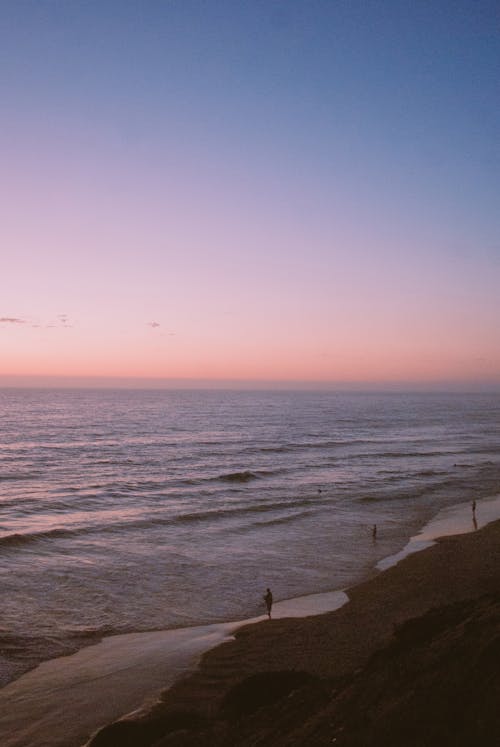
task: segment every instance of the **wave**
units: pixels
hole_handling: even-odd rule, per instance
[[[408,475],[400,471],[395,472],[387,471],[379,471],[376,475],[384,475],[383,480],[386,484],[390,483],[394,483],[403,481],[407,479]]]
[[[140,461],[138,462],[131,458],[115,459],[117,458],[97,459],[91,459],[93,465],[114,465],[119,466],[130,465],[134,465],[136,464],[141,465],[144,463]]]
[[[0,633],[0,648],[4,655],[8,654],[11,656],[13,655],[26,653],[30,648],[39,647],[47,640],[41,635],[32,635],[13,633],[9,631],[2,630]]]
[[[257,479],[259,475],[255,473],[248,470],[244,470],[246,471],[230,473],[220,475],[218,479],[229,482],[248,482],[252,480]]]
[[[363,496],[357,499],[359,503],[366,503],[389,502],[392,500],[406,500],[417,499],[429,494],[437,489],[427,485],[419,489],[408,491],[395,491],[392,493],[384,492],[383,494],[379,495],[372,494]]]
[[[469,469],[474,468],[480,468],[493,466],[496,467],[497,463],[491,460],[487,460],[476,463],[458,462],[453,465],[454,467],[459,468]]]
[[[275,476],[281,474],[283,470],[277,469],[273,470],[257,470],[253,471],[247,470],[240,472],[229,473],[220,475],[217,479],[228,482],[248,482],[252,480],[256,480],[262,478]]]
[[[0,547],[15,547],[46,539],[67,537],[74,535],[79,530],[71,529],[57,528],[38,532],[16,533],[5,535],[0,537]]]
[[[62,629],[64,635],[77,640],[81,639],[85,640],[89,639],[91,640],[103,638],[104,637],[118,633],[118,629],[109,625],[101,625],[94,627],[93,626],[85,627],[86,626],[71,628],[73,627],[66,627]]]
[[[418,472],[413,476],[418,477],[436,477],[446,475],[450,474],[449,473],[449,472],[445,470],[437,470],[430,469],[426,470],[423,470]]]
[[[249,446],[244,448],[240,450],[240,453],[251,454],[255,454],[268,453],[272,454],[277,453],[288,453],[294,449],[290,446],[281,445],[283,446],[274,445],[272,446]]]
[[[94,534],[98,535],[120,533],[132,530],[153,530],[162,526],[186,525],[255,515],[305,507],[311,510],[312,506],[324,505],[330,503],[328,499],[314,496],[295,500],[276,501],[269,503],[217,508],[170,516],[145,516],[144,518],[113,522],[107,524],[72,527],[59,527],[51,529],[32,532],[8,534],[0,537],[0,549],[12,549],[48,540],[63,539]]]
[[[486,497],[490,495],[497,494],[500,489],[500,481],[499,464],[493,464],[469,465],[470,470],[444,471],[440,473],[434,469],[432,476],[439,479],[418,481],[418,474],[408,476],[414,479],[414,489],[408,488],[403,490],[393,489],[382,493],[363,496],[360,500],[366,502],[417,499],[424,497],[429,498],[436,496],[441,500],[448,500],[452,497],[456,500],[462,500],[462,495],[466,498],[473,494],[477,497]]]
[[[328,499],[319,499],[315,497],[311,498],[304,497],[298,500],[288,500],[242,506],[218,508],[210,510],[181,515],[174,519],[154,520],[153,524],[171,523],[175,522],[181,524],[224,518],[247,516],[290,509],[295,509],[303,507],[311,508],[311,505],[323,505],[329,503]]]
[[[450,456],[456,452],[439,450],[439,451],[396,451],[375,452],[366,454],[354,455],[357,456],[374,458],[372,457],[393,458],[425,458],[443,456]]]
[[[264,528],[270,526],[287,524],[301,519],[309,515],[314,515],[315,511],[310,508],[304,510],[300,510],[281,516],[277,516],[270,518],[256,519],[240,525],[236,527],[231,527],[231,532],[236,532],[239,534],[243,534],[259,528]],[[225,529],[223,525],[221,525],[221,530]]]
[[[36,479],[40,477],[40,473],[34,472],[29,472],[23,473],[14,472],[10,473],[5,473],[0,475],[0,481],[6,482],[9,481],[16,481],[31,480]]]
[[[440,450],[418,451],[390,451],[373,453],[356,455],[354,456],[386,457],[390,458],[419,457],[447,457],[463,455],[463,454],[470,455],[474,454],[479,455],[489,455],[497,451],[496,447],[493,444],[491,447],[458,449],[452,448],[448,450],[438,449]],[[495,464],[490,460],[486,460],[480,464]]]
[[[253,524],[249,528],[257,526],[257,527],[261,527],[286,524],[291,522],[302,518],[308,515],[314,514],[313,510],[304,510],[306,511],[301,511],[281,517],[253,522]]]
[[[337,440],[314,441],[298,442],[291,442],[285,447],[289,450],[299,450],[303,449],[307,450],[316,449],[324,449],[342,447],[348,447],[356,445],[362,445],[364,444],[377,443],[374,441],[363,439],[339,439]]]
[[[246,470],[227,473],[223,473],[216,475],[181,479],[179,484],[197,486],[208,483],[220,481],[230,483],[246,483],[263,478],[275,476],[282,474],[283,470],[276,470]]]
[[[425,469],[413,473],[409,473],[398,470],[379,470],[376,474],[385,476],[385,480],[389,481],[397,479],[403,479],[419,477],[432,477],[436,476],[449,475],[449,470],[429,469]]]

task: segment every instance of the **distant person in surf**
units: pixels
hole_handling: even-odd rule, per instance
[[[472,510],[473,514],[475,514],[476,508],[476,502],[477,501],[473,500],[472,505]]]
[[[372,538],[375,540],[377,536],[377,526],[378,525],[374,524],[372,530]]]
[[[267,612],[269,619],[271,619],[271,612],[273,601],[273,596],[271,591],[268,587],[266,593],[263,598],[266,606]]]

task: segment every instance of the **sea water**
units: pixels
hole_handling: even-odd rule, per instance
[[[0,685],[45,659],[68,653],[109,634],[181,627],[246,618],[263,613],[262,595],[269,586],[278,600],[345,587],[365,577],[381,559],[399,551],[423,524],[443,508],[464,501],[490,496],[500,491],[500,394],[374,394],[370,393],[158,390],[4,390],[0,394]],[[377,524],[377,539],[372,538],[372,524]]]

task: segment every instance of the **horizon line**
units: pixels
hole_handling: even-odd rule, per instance
[[[0,389],[52,388],[83,389],[146,389],[152,390],[197,389],[269,390],[342,391],[416,391],[489,392],[500,392],[500,379],[488,379],[380,380],[285,380],[270,379],[190,378],[111,376],[14,375],[0,374]]]

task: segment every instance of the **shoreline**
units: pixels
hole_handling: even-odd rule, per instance
[[[173,696],[185,698],[186,682],[192,681],[221,648],[218,644],[232,636],[237,636],[222,648],[226,651],[235,644],[239,647],[255,629],[265,630],[308,626],[311,621],[328,618],[348,599],[343,592],[328,592],[277,602],[273,608],[276,617],[269,626],[261,626],[264,616],[248,620],[182,629],[111,636],[70,656],[48,661],[0,690],[0,702],[6,715],[0,721],[0,730],[6,734],[2,742],[7,747],[52,746],[59,745],[79,747],[104,724],[118,720],[141,716],[158,708],[158,696],[162,692],[160,703]],[[459,533],[472,523],[470,502],[442,511],[394,558],[421,550],[423,542],[428,542],[446,527]],[[478,528],[500,516],[500,495],[477,502]],[[360,588],[379,579],[385,574],[376,572],[367,580],[349,589],[350,607]],[[73,734],[68,733],[68,714],[72,712],[76,715],[71,717]],[[104,699],[112,689],[111,703],[99,703]],[[195,669],[203,654],[201,668]],[[303,620],[289,619],[294,614]],[[61,736],[56,735],[58,724]],[[48,734],[46,742],[42,734]]]
[[[149,713],[137,719],[122,719],[98,732],[88,747],[111,747],[122,742],[130,747],[192,747],[204,743],[216,747],[246,747],[271,741],[279,746],[329,745],[333,742],[351,747],[421,745],[440,747],[444,745],[496,744],[500,734],[498,656],[500,641],[500,519],[475,532],[441,538],[433,546],[409,556],[373,578],[349,589],[349,603],[332,613],[296,620],[286,619],[240,627],[233,640],[205,653],[197,671],[172,686]]]

